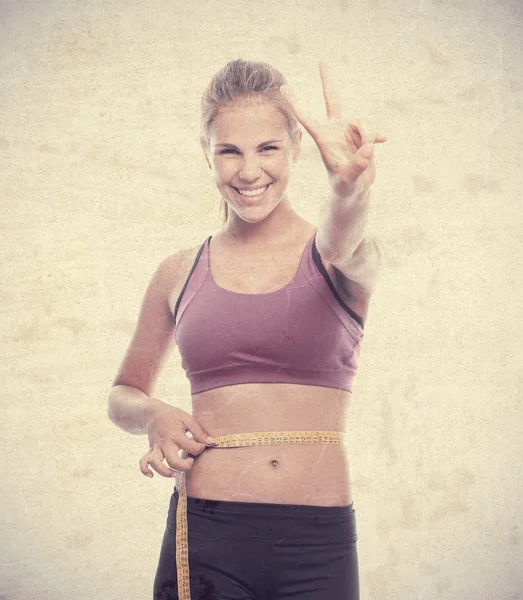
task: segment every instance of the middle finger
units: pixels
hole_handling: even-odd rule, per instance
[[[342,116],[341,99],[341,93],[332,69],[324,61],[320,61],[320,74],[322,82],[323,94],[326,106],[326,110],[328,118],[339,118]]]
[[[384,143],[388,138],[384,135],[377,132],[377,128],[372,120],[364,118],[353,119],[351,124],[350,122],[347,129],[355,134],[360,136],[362,145],[369,143]]]
[[[188,457],[186,450],[180,449],[176,448],[178,447],[168,447],[163,449],[163,454],[167,463],[171,469],[179,471],[189,471],[192,467],[194,463],[194,457]]]
[[[159,474],[165,477],[171,477],[173,474],[173,469],[163,463],[165,458],[164,454],[159,447],[155,447],[150,454],[148,461],[150,466]]]
[[[375,125],[368,119],[359,118],[361,119],[354,119],[352,123],[349,124],[350,129],[361,137],[361,146],[370,143],[375,143],[377,135]]]

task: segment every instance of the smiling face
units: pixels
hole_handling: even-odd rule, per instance
[[[209,147],[209,152],[206,156],[218,189],[231,210],[244,221],[257,222],[262,220],[273,211],[285,197],[291,169],[299,154],[299,143],[294,143],[289,134],[285,118],[273,104],[265,100],[245,99],[222,108],[212,123]]]

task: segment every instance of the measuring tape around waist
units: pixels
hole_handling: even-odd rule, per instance
[[[216,444],[208,447],[215,448],[231,448],[253,446],[288,444],[343,444],[343,432],[329,431],[286,431],[284,432],[259,432],[236,434],[216,437]],[[177,486],[179,497],[176,512],[176,558],[179,600],[191,600],[190,591],[188,550],[187,505],[186,480],[185,472],[181,471],[178,480]]]

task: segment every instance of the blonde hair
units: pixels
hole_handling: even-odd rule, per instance
[[[297,142],[300,129],[298,121],[288,106],[280,91],[280,86],[288,83],[282,73],[271,65],[265,62],[237,59],[230,62],[214,75],[202,98],[201,105],[201,128],[200,143],[205,153],[209,152],[211,128],[213,122],[221,108],[241,99],[261,99],[271,102],[282,114],[285,118],[289,134],[293,142]],[[224,224],[228,221],[228,205],[222,198],[221,208],[224,214]]]

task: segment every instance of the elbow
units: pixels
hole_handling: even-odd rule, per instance
[[[332,245],[324,243],[323,236],[316,235],[316,248],[321,258],[335,266],[338,266],[339,260],[342,256],[342,252],[336,252]]]
[[[119,417],[119,413],[117,397],[116,391],[117,389],[117,384],[113,384],[108,396],[107,401],[106,410],[107,416],[112,423],[118,426]]]
[[[110,396],[107,403],[106,412],[108,418],[113,424],[117,424],[118,419],[117,416],[118,414],[113,402],[112,401]]]

